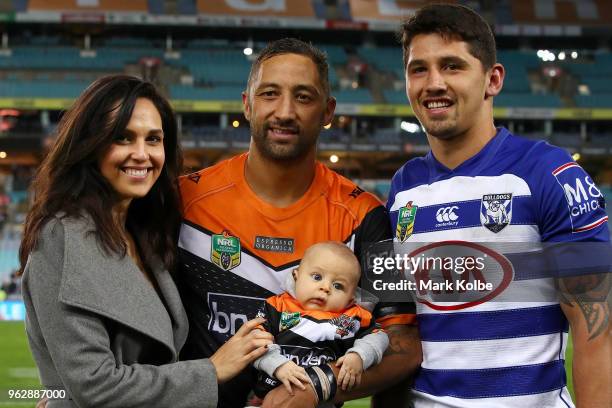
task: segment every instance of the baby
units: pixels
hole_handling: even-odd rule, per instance
[[[337,379],[337,385],[344,390],[351,389],[360,383],[362,372],[374,364],[378,364],[389,343],[387,335],[374,323],[371,313],[355,303],[355,295],[360,277],[360,266],[353,252],[345,244],[330,241],[313,245],[305,253],[299,266],[287,280],[287,291],[282,294],[268,298],[263,309],[259,314],[267,319],[264,328],[274,335],[276,344],[270,346],[267,353],[254,362],[254,367],[268,375],[262,375],[255,391],[256,397],[263,398],[267,392],[282,383],[292,395],[292,384],[305,390],[303,383],[312,384],[321,402],[333,399],[336,384],[328,380],[331,373],[328,362],[336,361],[336,366],[341,367]]]

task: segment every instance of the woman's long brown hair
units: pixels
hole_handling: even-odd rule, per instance
[[[132,200],[128,211],[126,226],[135,239],[140,250],[146,258],[154,254],[160,257],[166,268],[173,271],[176,252],[176,246],[181,217],[181,207],[177,179],[182,167],[182,155],[178,144],[176,119],[168,102],[160,95],[152,84],[131,76],[121,75],[112,75],[98,79],[87,88],[64,115],[58,125],[56,141],[39,167],[30,189],[33,196],[33,203],[26,218],[24,234],[19,253],[21,275],[26,264],[28,256],[36,247],[41,230],[50,218],[63,213],[65,217],[80,217],[87,213],[93,220],[97,229],[93,232],[106,252],[125,255],[126,248],[121,229],[113,220],[111,209],[118,199],[113,188],[99,171],[98,160],[127,126],[138,98],[146,98],[152,101],[161,116],[164,134],[165,164],[157,181],[145,197]]]

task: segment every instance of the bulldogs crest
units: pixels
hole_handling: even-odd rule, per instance
[[[491,231],[497,233],[504,229],[511,222],[512,214],[512,193],[505,193],[503,194],[488,194],[483,196],[481,201],[480,218],[482,225]]]

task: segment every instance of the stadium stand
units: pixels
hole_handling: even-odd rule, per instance
[[[512,23],[535,23],[589,25],[610,25],[612,22],[612,12],[606,0],[586,0],[578,2],[570,1],[549,1],[529,0],[511,1],[512,17]]]
[[[504,91],[494,99],[495,106],[506,107],[513,107],[534,108],[538,107],[543,108],[557,108],[562,106],[562,103],[558,95],[537,95],[529,93],[512,93]]]
[[[406,98],[402,54],[394,34],[399,16],[420,5],[423,1],[342,0],[230,1],[186,0],[0,0],[0,11],[8,20],[0,54],[0,152],[17,145],[34,135],[41,150],[27,157],[29,165],[36,163],[65,107],[95,78],[115,71],[147,77],[171,98],[180,116],[181,138],[189,159],[197,163],[211,163],[232,152],[246,149],[250,136],[241,113],[241,98],[253,58],[269,40],[294,34],[317,45],[327,53],[330,64],[330,85],[338,103],[337,115],[343,117],[321,135],[320,157],[326,160],[330,153],[347,153],[356,164],[349,174],[379,179],[388,178],[408,157],[427,152],[427,142],[423,132],[410,133],[402,128],[401,122],[417,123]],[[609,34],[600,34],[612,26],[611,13],[604,0],[587,0],[579,11],[576,1],[501,0],[497,2],[458,1],[479,8],[499,32],[499,60],[507,68],[504,89],[495,99],[496,122],[530,138],[544,138],[582,156],[581,161],[607,185],[612,185],[612,175],[601,170],[612,163],[612,139],[607,131],[612,125],[612,48]],[[552,55],[578,50],[579,57],[544,61],[536,52],[553,45]],[[3,112],[3,108],[19,111],[19,116]],[[0,160],[0,170],[11,172],[10,168]],[[252,47],[254,55],[244,55],[246,46]],[[580,34],[584,32],[590,36],[587,42]],[[334,167],[342,173],[342,163]],[[569,24],[579,30],[568,31]]]
[[[373,100],[370,91],[365,89],[356,89],[352,90],[349,89],[345,90],[338,90],[333,93],[336,98],[338,103],[361,103],[366,104],[373,103]]]
[[[261,3],[235,2],[196,0],[197,10],[201,14],[218,15],[239,14],[243,15],[264,17],[268,18],[272,17],[284,17],[284,16],[296,18],[313,17],[315,16],[314,10],[310,1],[298,0],[286,0],[271,7]]]
[[[80,12],[83,11],[123,11],[148,12],[148,0],[83,0],[28,0],[28,11],[45,11],[54,10]]]
[[[175,99],[202,100],[229,100],[240,101],[244,86],[218,86],[207,88],[194,87],[190,86],[175,85],[170,87],[170,96]]]
[[[21,235],[16,235],[12,237],[4,237],[0,238],[0,278],[3,278],[10,274],[13,271],[19,268],[18,257],[18,251],[21,240]]]
[[[386,102],[392,104],[408,104],[408,101],[405,90],[384,90],[383,93],[384,93],[384,97]]]

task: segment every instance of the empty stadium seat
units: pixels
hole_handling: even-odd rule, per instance
[[[608,77],[582,77],[581,82],[589,87],[590,92],[594,94],[612,94],[612,80]]]
[[[180,85],[176,85],[174,86],[170,86],[170,97],[173,99],[200,100],[214,100],[241,101],[241,94],[245,87],[235,86],[220,86],[209,88],[204,88]]]
[[[402,59],[402,51],[400,47],[378,47],[374,48],[368,47],[362,47],[358,48],[358,54],[364,61],[382,71],[389,71],[394,72],[399,69],[403,72]]]
[[[599,93],[601,94],[587,95],[579,95],[574,98],[575,102],[578,107],[589,108],[612,108],[612,93]]]
[[[0,93],[3,97],[24,98],[74,98],[78,97],[89,84],[88,82],[62,82],[54,81],[50,82],[40,81],[35,82],[29,81],[17,82],[19,81],[9,81],[11,82],[2,81],[0,84]]]
[[[503,91],[494,98],[494,105],[500,107],[532,108],[558,108],[562,106],[561,100],[558,95],[551,94],[537,95],[529,93],[512,93]]]
[[[555,132],[551,138],[551,142],[557,146],[573,148],[580,147],[582,144],[582,139],[579,133],[565,133]]]
[[[360,104],[358,103],[368,104],[373,103],[372,96],[369,90],[365,89],[357,89],[353,90],[339,90],[332,92],[336,99],[338,103],[351,104]]]
[[[404,105],[409,104],[409,102],[407,98],[406,92],[402,90],[401,91],[389,90],[384,90],[383,93],[386,102],[392,104],[397,104]]]

